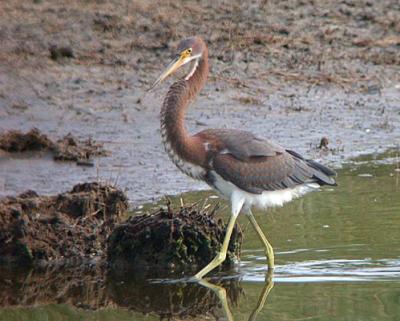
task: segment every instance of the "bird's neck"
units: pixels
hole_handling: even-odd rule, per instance
[[[162,139],[168,153],[172,157],[171,153],[177,154],[180,158],[193,163],[200,163],[199,158],[204,153],[202,144],[196,141],[197,138],[189,135],[185,126],[185,116],[189,105],[195,98],[204,85],[207,78],[209,69],[208,64],[208,55],[205,51],[200,59],[194,73],[188,78],[175,82],[170,88],[164,101],[161,111],[161,131]]]

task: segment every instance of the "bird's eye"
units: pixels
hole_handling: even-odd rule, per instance
[[[192,48],[188,48],[187,51],[187,53],[191,54],[192,52]]]

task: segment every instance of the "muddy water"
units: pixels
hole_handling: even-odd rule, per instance
[[[400,320],[400,242],[399,224],[400,206],[400,168],[396,153],[373,159],[369,157],[359,158],[339,172],[339,187],[310,194],[281,208],[270,211],[268,215],[256,213],[258,221],[269,237],[276,251],[276,270],[272,282],[266,283],[266,261],[261,245],[244,217],[240,221],[245,236],[241,262],[232,270],[213,273],[209,281],[219,287],[208,284],[173,283],[174,277],[166,279],[149,279],[144,275],[125,276],[105,274],[98,271],[35,271],[1,274],[7,276],[1,281],[0,302],[0,320],[158,320],[162,318],[176,320],[294,320]],[[182,195],[183,201],[188,203],[209,197],[213,201],[218,201],[213,192],[195,192]],[[143,212],[154,206],[150,204],[138,210]],[[226,209],[218,214],[222,216],[229,215]],[[179,204],[181,200],[176,198],[172,200]]]

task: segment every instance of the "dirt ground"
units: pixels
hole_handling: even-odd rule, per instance
[[[74,184],[100,178],[126,189],[129,199],[135,204],[193,189],[206,187],[180,174],[168,159],[160,142],[158,113],[168,85],[161,86],[151,94],[146,91],[168,61],[180,39],[194,34],[203,36],[209,46],[211,63],[210,79],[189,113],[186,124],[194,132],[209,127],[227,127],[247,129],[306,155],[337,167],[352,156],[400,147],[400,5],[397,0],[319,1],[308,0],[266,1],[89,1],[3,0],[0,4],[0,133],[12,129],[27,131],[35,127],[47,135],[61,137],[69,133],[83,139],[90,137],[102,143],[111,155],[97,159],[93,168],[56,163],[51,158],[33,153],[16,155],[0,153],[0,195],[14,195],[29,188],[41,193],[52,194],[70,189]],[[317,148],[322,137],[327,137],[330,143],[324,151]]]

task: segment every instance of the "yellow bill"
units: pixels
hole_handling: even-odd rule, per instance
[[[180,67],[184,64],[186,63],[186,57],[183,55],[179,55],[168,65],[164,71],[153,84],[149,89],[150,90],[151,90],[165,79],[170,75],[172,74]]]

